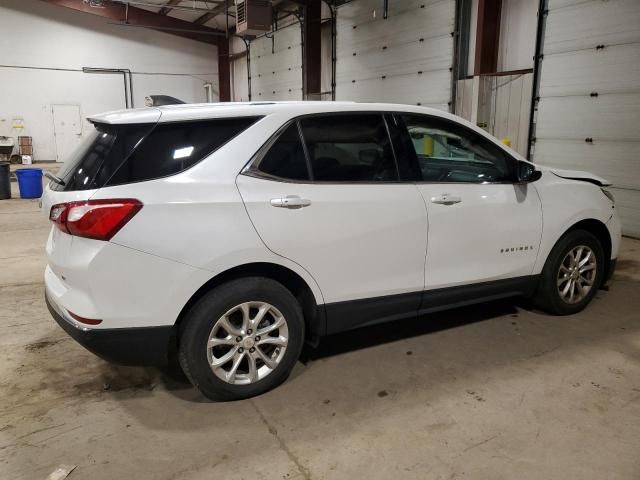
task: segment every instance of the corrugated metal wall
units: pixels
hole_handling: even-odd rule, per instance
[[[251,42],[250,49],[251,91],[253,101],[268,100],[303,100],[302,71],[302,36],[299,21],[295,21],[286,27],[282,27],[266,36],[261,37]]]
[[[534,161],[544,164],[591,171],[611,180],[616,187],[612,189],[623,223],[623,232],[629,235],[640,236],[640,0],[550,0],[546,22],[541,67]]]
[[[388,15],[385,20],[382,0],[358,0],[339,7],[337,15],[337,36],[336,99],[341,100],[387,102],[429,106],[449,111],[451,98],[451,86],[454,45],[455,0],[414,0],[390,1]]]

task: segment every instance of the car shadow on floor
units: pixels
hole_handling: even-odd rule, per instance
[[[462,307],[412,318],[382,323],[335,334],[321,338],[317,346],[305,344],[300,357],[300,362],[304,365],[317,360],[384,344],[476,323],[507,315],[518,316],[518,307],[526,309],[532,308],[525,299],[515,299],[511,298],[470,306]],[[167,389],[176,393],[181,390],[189,390],[193,388],[188,379],[181,369],[176,358],[172,358],[168,366],[160,368],[162,375],[161,379]],[[300,369],[293,369],[292,378],[300,373]]]
[[[500,300],[433,313],[407,319],[382,323],[335,334],[322,338],[318,346],[305,345],[300,358],[303,363],[401,340],[459,327],[507,315],[519,316],[517,306],[527,309],[531,308],[524,299],[511,299]]]

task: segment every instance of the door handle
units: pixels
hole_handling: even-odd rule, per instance
[[[290,195],[283,198],[279,198],[271,199],[270,204],[275,207],[293,209],[299,209],[311,205],[311,200],[303,198],[294,195]]]
[[[461,197],[456,196],[445,193],[438,196],[431,197],[431,202],[436,204],[451,205],[458,203],[462,201]]]

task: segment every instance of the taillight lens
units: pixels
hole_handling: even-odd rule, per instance
[[[50,220],[61,230],[72,235],[94,239],[108,241],[142,208],[143,204],[135,199],[104,199],[75,202],[71,202],[53,205],[50,212]]]

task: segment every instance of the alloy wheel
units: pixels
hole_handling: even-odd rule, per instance
[[[560,265],[557,278],[557,286],[558,292],[562,300],[569,304],[576,304],[583,300],[589,293],[594,286],[597,270],[597,262],[596,255],[590,247],[584,245],[580,245],[573,248],[567,253]]]
[[[230,309],[216,321],[210,333],[206,346],[209,365],[216,376],[229,384],[238,385],[252,384],[264,378],[277,368],[285,353],[289,338],[287,321],[280,311],[268,302],[251,301],[240,304]]]

